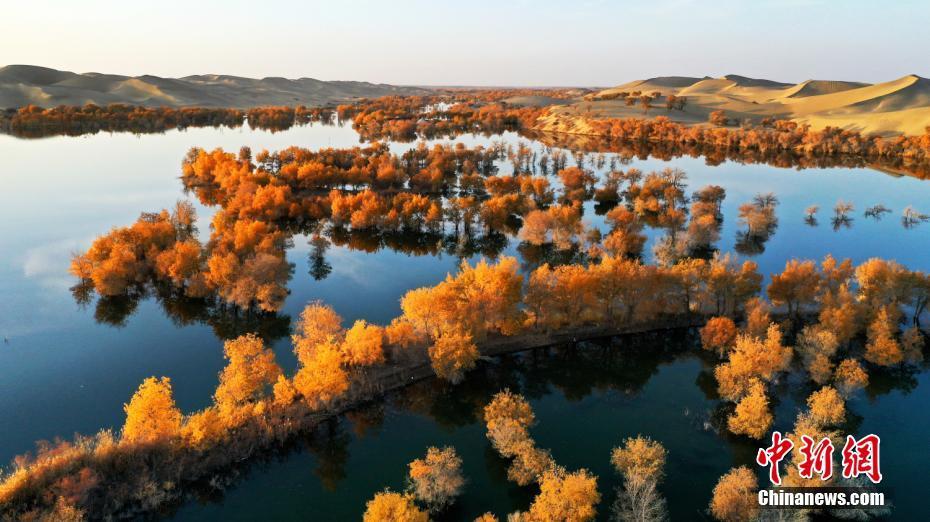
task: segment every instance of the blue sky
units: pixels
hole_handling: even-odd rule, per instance
[[[0,33],[0,65],[20,62],[75,71],[172,76],[207,73],[362,80],[403,84],[479,85],[612,85],[635,79],[661,75],[719,76],[730,73],[795,82],[810,78],[873,81],[884,81],[912,73],[930,77],[927,26],[930,16],[930,1],[732,0],[570,1],[486,0],[453,2],[410,0],[380,1],[195,1],[118,2],[107,0],[8,0],[3,7],[4,29]]]

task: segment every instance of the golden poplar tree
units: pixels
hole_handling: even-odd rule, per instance
[[[756,496],[758,491],[758,481],[753,471],[744,466],[732,469],[721,477],[713,491],[713,496],[710,505],[711,514],[718,520],[725,522],[743,522],[755,519],[759,512],[759,508]]]
[[[365,512],[363,516],[363,522],[425,522],[429,520],[427,513],[417,507],[411,495],[397,493],[386,490],[383,492],[377,493],[374,498],[367,503]]]
[[[122,433],[122,440],[131,443],[148,443],[171,439],[179,434],[181,426],[182,415],[174,401],[170,379],[164,376],[160,379],[150,377],[145,379],[133,396],[128,404],[124,405],[126,419]]]
[[[224,413],[229,413],[236,408],[252,401],[260,399],[268,388],[273,385],[282,372],[275,360],[274,352],[264,346],[262,339],[253,334],[247,334],[226,342],[223,347],[227,365],[220,373],[218,386],[214,395],[215,402]]]
[[[757,439],[763,439],[774,420],[770,410],[764,386],[761,382],[754,380],[749,389],[748,394],[738,402],[734,414],[728,418],[728,428],[732,433],[745,435]]]

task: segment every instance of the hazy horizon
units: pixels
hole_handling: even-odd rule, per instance
[[[57,0],[8,5],[6,15],[17,22],[0,34],[0,65],[27,64],[79,72],[180,77],[197,74],[350,80],[407,85],[526,86],[608,86],[653,76],[718,76],[733,74],[791,82],[818,79],[883,82],[910,74],[930,76],[922,34],[930,12],[930,3],[907,0],[881,5],[856,0],[839,5],[819,0],[770,0],[749,5],[731,0],[708,2],[682,0],[614,2],[590,1],[564,6],[552,1],[476,2],[460,8],[413,0],[388,5],[362,0],[339,5],[317,2],[271,1],[255,9],[238,2],[222,3],[213,0],[195,5],[172,0],[160,2],[158,8],[95,0],[73,5]]]

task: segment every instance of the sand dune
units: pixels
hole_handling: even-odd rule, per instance
[[[637,80],[598,92],[597,95],[603,95],[616,94],[622,92],[632,92],[636,91],[645,92],[651,92],[658,91],[664,94],[675,94],[681,89],[692,85],[709,77],[702,78],[681,76],[667,76],[665,77],[657,77],[644,80]]]
[[[833,93],[797,98],[787,98],[783,100],[793,114],[806,116],[821,112],[834,111],[841,111],[845,113],[901,110],[930,105],[930,82],[913,74],[896,80]]]
[[[569,104],[564,100],[538,96],[517,97],[507,100],[515,105],[552,106],[551,117],[597,117],[636,118],[662,116],[687,124],[706,124],[710,112],[722,109],[732,121],[756,123],[767,117],[793,120],[819,128],[834,126],[879,135],[923,134],[930,121],[930,80],[914,75],[875,85],[848,81],[808,80],[795,85],[732,74],[717,78],[706,77],[668,76],[633,81],[581,97]],[[147,75],[135,77],[95,73],[80,74],[35,66],[13,65],[0,68],[0,108],[33,104],[43,106],[124,103],[151,106],[187,106],[244,108],[265,105],[320,105],[354,99],[390,95],[428,94],[428,89],[348,81],[323,81],[310,78],[289,79],[280,77],[256,78],[211,74],[174,78],[165,78]],[[648,111],[638,103],[630,107],[616,97],[620,92],[662,93]],[[684,110],[668,110],[664,106],[669,95],[688,97]]]
[[[571,102],[570,100],[546,96],[515,96],[513,97],[503,99],[502,101],[510,105],[520,107],[543,107],[557,105],[563,105]]]
[[[857,130],[867,134],[893,135],[898,134],[923,134],[930,121],[930,80],[913,75],[874,85],[847,81],[809,80],[795,85],[735,75],[717,78],[664,77],[631,82],[596,93],[570,106],[553,109],[553,114],[576,116],[583,114],[605,117],[651,117],[662,115],[679,122],[693,124],[706,122],[707,115],[714,110],[723,110],[732,120],[757,122],[766,117],[790,119],[819,128],[831,126]],[[619,99],[599,99],[602,95],[635,90],[658,91],[663,94],[655,103],[658,107],[645,114],[638,105],[629,108]],[[688,103],[684,111],[662,109],[665,97],[673,95],[688,97]]]
[[[767,89],[782,89],[792,86],[792,84],[763,79],[751,78],[743,76],[730,74],[732,75],[726,75],[722,78],[734,82],[737,86],[744,87],[757,87]]]
[[[275,77],[258,79],[221,75],[200,75],[181,78],[165,78],[147,75],[135,77],[95,73],[80,74],[41,67],[24,65],[12,65],[0,68],[0,107],[19,107],[31,104],[43,106],[123,103],[150,106],[187,106],[244,108],[263,105],[320,105],[366,97],[375,97],[394,94],[424,94],[426,89],[349,81],[323,81],[310,78],[290,79]]]
[[[718,94],[738,86],[737,82],[725,78],[709,79],[704,79],[684,88],[680,89],[677,94],[683,96],[707,95],[714,94]]]
[[[783,96],[787,98],[797,98],[827,94],[831,94],[871,85],[866,83],[842,81],[814,80],[807,80],[796,85],[786,91]]]

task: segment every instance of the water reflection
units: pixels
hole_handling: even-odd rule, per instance
[[[756,194],[751,202],[739,206],[739,215],[740,221],[746,228],[737,232],[737,238],[734,247],[737,252],[746,256],[755,256],[761,254],[765,251],[765,245],[775,233],[778,227],[778,219],[776,215],[776,208],[779,202],[778,197],[774,193]]]
[[[784,168],[807,169],[840,167],[849,168],[871,168],[893,176],[912,176],[921,179],[930,178],[930,166],[909,164],[905,159],[877,162],[859,157],[843,155],[824,157],[798,155],[783,151],[764,153],[756,150],[740,151],[701,144],[684,144],[644,141],[630,142],[614,141],[594,136],[567,134],[559,134],[524,131],[521,135],[540,141],[548,146],[590,152],[609,152],[617,154],[623,160],[655,158],[667,161],[682,157],[703,158],[708,166],[717,166],[729,161],[745,164],[764,164]]]
[[[866,209],[864,215],[868,218],[872,218],[876,220],[881,220],[885,213],[891,213],[891,209],[887,208],[883,204],[879,204],[870,207]]]
[[[512,236],[521,223],[504,223],[500,231],[489,231],[473,221],[447,219],[440,231],[334,229],[329,221],[312,221],[287,229],[303,252],[293,262],[307,261],[288,282],[288,305],[277,314],[250,313],[154,287],[95,301],[86,288],[73,288],[74,299],[88,311],[77,315],[65,289],[35,283],[33,273],[24,274],[20,264],[0,274],[0,284],[7,299],[3,363],[20,381],[5,381],[6,455],[29,450],[32,440],[122,423],[121,405],[141,379],[156,372],[173,377],[185,412],[198,408],[212,395],[222,359],[219,340],[258,330],[267,339],[285,339],[291,316],[310,299],[332,302],[345,317],[385,320],[395,315],[398,296],[411,287],[436,283],[466,255],[520,254],[525,271],[540,265],[583,261],[588,254],[580,236],[567,248],[526,242]],[[0,235],[5,251],[19,251],[63,240],[88,246],[87,238],[132,219],[142,209],[137,194],[148,194],[144,208],[154,209],[172,202],[177,195],[177,160],[191,145],[221,145],[235,151],[243,144],[278,149],[297,142],[316,149],[332,139],[347,147],[359,139],[350,130],[337,137],[296,128],[288,136],[249,132],[224,133],[207,129],[133,139],[102,135],[81,140],[9,141],[3,171],[14,173],[10,194],[30,194],[4,204],[7,228]],[[901,208],[925,198],[924,186],[912,179],[898,179],[870,171],[835,170],[802,173],[741,165],[736,162],[712,169],[687,159],[674,162],[691,176],[689,193],[705,184],[721,184],[731,193],[720,214],[722,235],[709,247],[730,250],[737,230],[736,205],[758,191],[777,190],[782,199],[780,228],[771,234],[757,260],[763,273],[781,270],[786,256],[817,258],[828,252],[861,260],[880,251],[916,269],[928,269],[922,254],[928,228],[904,221]],[[425,382],[420,397],[407,396],[422,406],[406,410],[389,402],[351,412],[348,419],[290,443],[280,461],[307,454],[306,447],[325,448],[302,468],[294,483],[323,482],[312,474],[334,477],[340,491],[321,500],[299,491],[293,501],[314,507],[350,504],[359,510],[336,511],[334,518],[355,519],[369,496],[386,485],[365,483],[367,476],[402,478],[407,458],[391,469],[351,468],[360,441],[378,441],[395,450],[420,453],[429,442],[416,438],[421,417],[442,426],[434,441],[458,430],[474,430],[479,450],[473,461],[485,467],[490,478],[476,478],[471,490],[501,491],[508,508],[528,506],[532,492],[506,484],[506,464],[486,445],[479,426],[482,391],[476,386],[459,391]],[[557,414],[578,416],[546,424],[539,436],[553,431],[574,442],[576,435],[557,432],[563,422],[585,432],[587,442],[597,442],[597,427],[619,417],[623,404],[637,404],[668,368],[684,361],[689,371],[674,375],[675,387],[663,390],[673,396],[680,388],[702,400],[717,401],[715,383],[703,359],[673,358],[659,362],[638,387],[617,376],[618,386],[599,388],[585,382],[588,368],[571,370],[577,382],[564,385],[577,407]],[[548,175],[573,163],[602,174],[593,198],[582,206],[582,219],[607,233],[606,214],[621,203],[625,181],[616,187],[617,199],[597,200],[597,188],[607,188],[609,171],[632,164],[646,172],[667,166],[655,158],[637,159],[646,147],[609,145],[625,152],[570,153],[539,142],[521,145],[516,134],[505,135],[515,152],[496,165],[504,176],[515,168]],[[864,414],[871,405],[858,401],[850,406],[863,412],[864,427],[888,432],[892,441],[898,428],[924,432],[922,420],[912,415],[923,401],[923,392],[912,393],[925,376],[915,373],[900,375],[875,373],[866,392],[878,415]],[[544,379],[527,378],[520,364],[547,366],[554,375],[575,359],[563,354],[557,365],[534,361],[535,354],[485,364],[473,376],[491,387],[511,386],[546,402],[562,398],[560,388]],[[881,200],[895,210],[890,220],[858,219],[850,233],[831,234],[829,225],[817,231],[799,223],[805,204],[823,203],[825,226],[838,190],[863,209]],[[674,457],[701,471],[712,461],[728,467],[730,451],[738,462],[752,463],[753,447],[725,438],[722,447],[698,430]],[[714,433],[714,406],[649,401],[649,413],[671,427],[688,411],[689,427]],[[236,494],[221,495],[222,488],[270,468],[279,472],[277,455],[247,464],[229,479],[218,478],[198,490],[204,500],[236,506]],[[669,491],[697,490],[695,502],[670,495],[674,519],[688,519],[705,507],[713,481],[673,483]],[[684,244],[682,228],[645,227],[650,242],[669,235],[676,250]],[[788,390],[776,418],[793,420],[793,408],[810,394]],[[579,465],[607,459],[604,448],[593,451],[586,442]],[[76,205],[103,194],[113,195],[91,213]],[[38,317],[37,334],[21,335],[18,322]],[[884,423],[884,412],[900,410],[907,423]],[[590,400],[617,397],[610,407],[586,409]],[[888,461],[912,477],[923,467],[907,472],[910,458]],[[651,428],[646,420],[622,417],[623,425]],[[461,142],[493,146],[488,139],[463,135]],[[206,325],[206,329],[174,330],[171,325]],[[139,165],[140,176],[127,175],[125,164]],[[610,471],[602,474],[604,494],[610,491]],[[621,430],[613,430],[603,446],[616,443]],[[42,208],[18,203],[48,198]],[[694,209],[682,225],[689,238]],[[348,277],[343,264],[349,261],[358,273]],[[262,506],[261,495],[246,500],[247,505]],[[47,189],[53,175],[61,195]],[[391,144],[392,151],[401,152],[410,146]],[[47,269],[63,273],[61,262]],[[31,227],[17,226],[26,215]],[[119,162],[108,151],[120,150]],[[332,463],[316,461],[332,455]],[[159,308],[172,322],[163,322]]]
[[[337,491],[341,483],[347,476],[345,467],[349,459],[349,446],[351,442],[351,437],[346,431],[344,425],[340,420],[333,418],[323,423],[315,429],[311,435],[305,439],[306,449],[315,456],[318,463],[313,472],[318,478],[322,486],[326,491],[333,492]]]
[[[152,298],[159,304],[167,316],[176,327],[181,327],[199,324],[210,326],[218,339],[232,339],[248,333],[255,333],[268,342],[289,337],[291,318],[287,314],[245,310],[225,304],[215,298],[192,298],[167,285],[142,286],[137,284],[130,291],[120,295],[99,297],[94,306],[94,318],[98,323],[121,329],[126,326],[129,318],[134,314],[142,301]],[[87,284],[79,283],[70,289],[77,304],[83,308],[89,306],[94,300],[93,288]]]
[[[326,252],[332,244],[331,241],[324,236],[319,231],[315,231],[309,242],[311,249],[308,255],[309,274],[314,280],[319,281],[325,279],[332,271],[332,265],[326,261],[325,256]]]
[[[261,244],[283,269],[273,271],[276,302],[256,314],[254,306],[240,306],[242,314],[219,305],[216,295],[202,292],[185,296],[154,276],[149,283],[129,285],[123,294],[105,294],[97,303],[95,317],[99,323],[122,327],[144,299],[154,294],[176,325],[203,323],[225,332],[240,331],[238,317],[264,317],[262,331],[272,340],[288,325],[286,320],[271,320],[288,294],[294,266],[285,262],[285,252],[292,247],[295,235],[307,237],[307,273],[313,281],[324,281],[334,270],[326,255],[334,247],[370,254],[384,250],[415,256],[451,257],[460,261],[478,256],[495,259],[512,246],[520,256],[526,273],[546,264],[585,263],[609,251],[616,255],[642,258],[643,226],[660,233],[651,251],[655,262],[670,266],[685,258],[710,259],[717,251],[724,222],[723,203],[727,193],[722,186],[708,185],[688,196],[685,171],[669,168],[644,174],[637,169],[615,170],[617,156],[611,156],[610,170],[598,177],[595,172],[564,166],[568,154],[552,150],[542,154],[522,141],[514,146],[497,143],[487,149],[454,147],[428,149],[422,144],[402,157],[409,162],[413,157],[453,154],[475,159],[483,176],[469,174],[468,161],[450,171],[452,178],[442,181],[439,191],[419,193],[337,190],[293,196],[292,206],[299,203],[304,209],[281,218],[246,219],[246,223],[266,225],[268,237],[278,238]],[[740,228],[735,232],[734,251],[748,258],[761,255],[778,230],[778,196],[762,192],[738,208]],[[185,176],[185,190],[194,192],[204,205],[220,205],[220,215],[237,215],[228,209],[231,188]],[[366,215],[358,222],[359,210],[343,216],[328,208],[334,198],[357,202],[362,196],[390,213]],[[507,156],[516,168],[531,171],[548,164],[551,151],[553,165],[561,167],[551,189],[546,177],[500,175]],[[833,231],[852,227],[854,205],[840,200],[834,207]],[[94,300],[88,278],[71,289],[77,304],[87,306]],[[143,214],[137,226],[158,225],[162,219],[175,221],[176,210],[189,207],[179,203],[173,214]],[[394,213],[412,201],[431,211],[429,222],[417,211],[399,221]],[[608,166],[604,154],[589,155],[580,152],[573,158],[577,165]],[[279,171],[283,160],[302,151],[293,149],[277,154],[261,153],[263,164],[274,163]],[[930,219],[908,207],[904,220],[905,228]],[[804,223],[815,228],[818,205],[808,206]],[[877,204],[865,212],[876,219],[891,210]],[[207,248],[233,239],[214,233]],[[240,164],[251,166],[251,150],[240,151]],[[370,154],[373,149],[353,149],[330,154]],[[562,193],[562,204],[552,204],[553,192]],[[524,199],[519,207],[507,202],[512,196]],[[581,223],[587,212],[598,221]],[[234,231],[227,225],[227,237]],[[265,277],[258,272],[252,278]]]
[[[507,479],[508,460],[501,458],[485,438],[483,410],[496,392],[507,388],[530,399],[540,423],[531,429],[541,445],[552,449],[558,461],[573,469],[584,466],[599,475],[598,486],[603,496],[599,508],[600,519],[607,519],[620,482],[608,466],[609,448],[621,442],[626,433],[647,433],[669,448],[668,478],[661,488],[674,519],[687,519],[705,508],[713,485],[721,474],[734,465],[753,466],[757,443],[728,433],[725,425],[734,405],[719,400],[713,369],[716,359],[700,350],[697,332],[681,329],[548,348],[484,360],[465,382],[455,386],[433,379],[421,381],[323,424],[295,443],[286,443],[281,452],[292,454],[299,447],[314,458],[301,475],[311,472],[319,486],[302,486],[305,497],[285,501],[295,510],[325,506],[325,517],[352,520],[364,510],[364,500],[387,484],[398,484],[406,466],[353,458],[355,451],[367,456],[383,453],[384,444],[395,444],[396,430],[407,431],[403,454],[417,454],[423,450],[412,430],[429,432],[426,440],[455,445],[466,460],[469,484],[455,508],[440,515],[439,520],[462,520],[489,509],[499,514],[527,508],[535,492],[534,487],[517,487]],[[789,429],[814,386],[796,371],[773,385],[771,410],[776,413],[776,429]],[[278,480],[296,480],[280,473],[294,473],[287,468],[258,466],[250,476],[239,470],[229,492],[230,499],[256,497],[251,485],[273,476]],[[893,391],[908,394],[917,386],[913,376],[876,372],[865,393],[870,404]],[[854,399],[848,403],[847,417],[840,429],[845,433],[861,433],[870,405]],[[179,513],[181,520],[195,520],[201,510],[188,506]],[[357,505],[332,502],[347,496],[357,497]],[[892,425],[883,431],[891,441],[899,435]],[[682,377],[693,381],[694,386],[682,386]],[[222,513],[238,504],[218,507]]]
[[[534,494],[533,487],[518,487],[507,481],[507,462],[490,445],[484,435],[483,410],[497,391],[507,388],[537,402],[558,397],[570,403],[580,403],[597,396],[606,400],[595,407],[603,414],[609,414],[612,402],[634,403],[643,400],[643,390],[668,364],[693,358],[688,352],[697,346],[696,334],[687,330],[671,330],[599,341],[559,346],[487,359],[462,384],[454,385],[435,379],[427,379],[391,393],[383,400],[364,405],[336,418],[331,418],[294,440],[286,441],[279,447],[199,484],[197,498],[204,504],[223,504],[227,494],[238,495],[237,487],[257,474],[289,472],[272,464],[290,462],[296,452],[312,455],[312,465],[299,472],[300,476],[313,475],[322,495],[343,496],[349,491],[363,497],[373,492],[358,490],[358,483],[373,474],[381,480],[394,469],[368,460],[362,468],[353,463],[352,454],[364,440],[383,450],[384,424],[399,416],[424,418],[445,434],[464,430],[470,434],[468,441],[459,441],[469,456],[475,456],[464,445],[479,450],[480,461],[467,461],[471,470],[482,469],[485,474],[470,476],[466,495],[500,492],[511,510],[526,508]],[[361,503],[350,507],[330,505],[322,512],[330,519],[352,519],[365,508]],[[475,515],[462,502],[442,514],[438,520],[459,520]],[[593,454],[579,446],[570,458],[562,447],[559,452],[568,460],[579,457],[589,462],[608,461],[608,455]],[[704,411],[688,412],[690,429],[705,431]],[[181,508],[181,519],[192,518],[192,505]],[[608,491],[613,478],[603,475],[604,491]],[[610,500],[605,498],[601,505],[606,513]],[[293,498],[290,502],[303,503],[308,498]],[[734,445],[746,442],[734,439]],[[539,431],[546,431],[541,421]],[[553,429],[562,428],[547,422]]]
[[[930,221],[930,215],[918,211],[911,206],[909,206],[904,209],[902,217],[902,223],[904,227],[910,229],[921,223]]]

